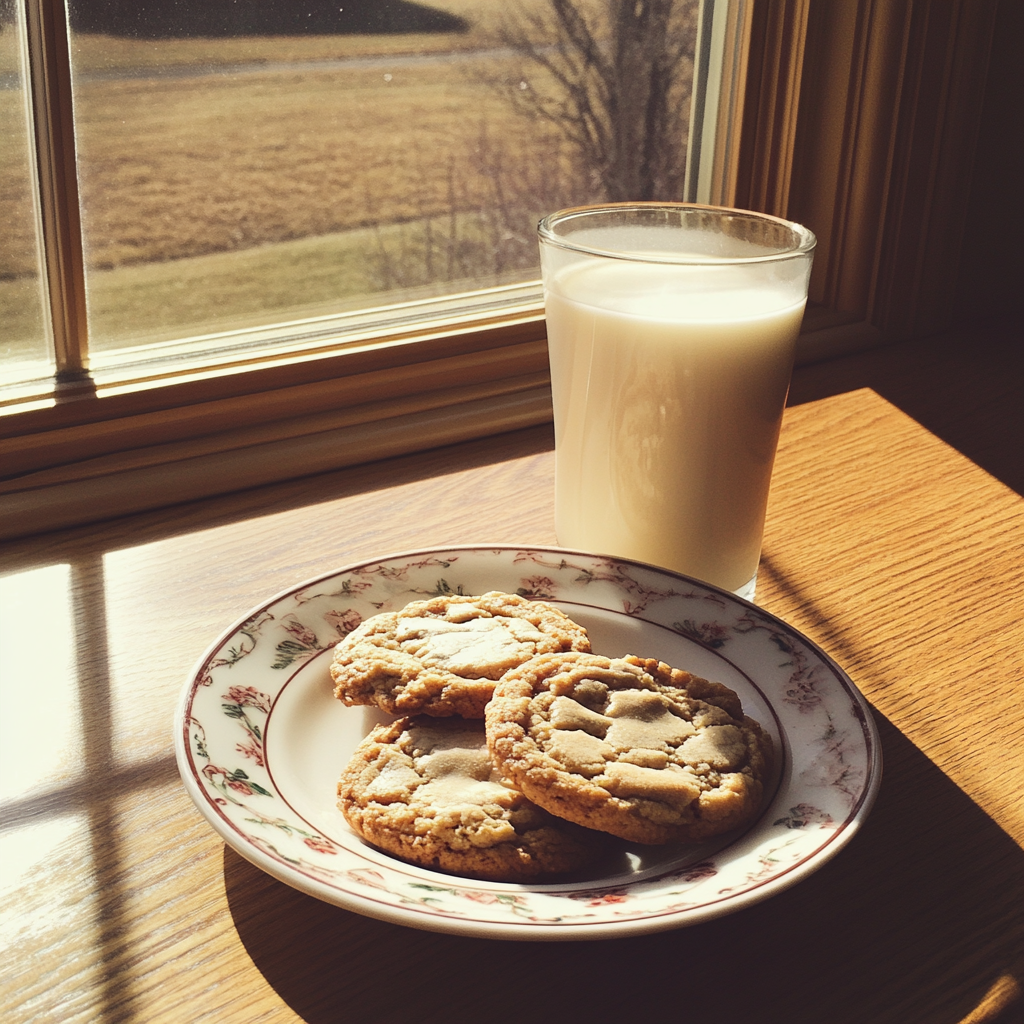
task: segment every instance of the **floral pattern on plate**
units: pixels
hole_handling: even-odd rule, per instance
[[[267,602],[219,639],[202,658],[186,684],[176,723],[176,749],[183,780],[198,808],[229,845],[265,871],[305,892],[353,911],[415,927],[505,938],[596,938],[678,927],[719,916],[770,896],[817,869],[846,845],[871,808],[881,776],[880,747],[868,706],[849,678],[827,656],[790,626],[740,598],[683,576],[630,561],[546,548],[466,547],[398,555],[361,564],[312,580]],[[464,879],[404,864],[368,846],[351,833],[334,804],[336,774],[372,721],[362,710],[345,708],[333,699],[328,668],[332,646],[370,616],[433,595],[482,593],[496,589],[555,602],[589,628],[598,654],[655,656],[735,686],[754,715],[774,729],[778,775],[759,821],[745,832],[697,847],[626,855],[625,865],[601,877],[550,885],[516,885]],[[624,642],[643,649],[611,649]]]

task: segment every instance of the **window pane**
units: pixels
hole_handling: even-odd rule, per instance
[[[634,6],[615,0],[580,0],[571,11],[585,20],[559,24],[552,0],[525,0],[518,6],[478,0],[437,0],[433,3],[310,0],[302,6],[265,0],[163,0],[142,5],[131,0],[75,0],[70,11],[79,174],[85,239],[91,355],[102,360],[131,347],[534,280],[538,276],[535,222],[558,207],[601,199],[682,198],[697,0],[650,0]],[[569,98],[615,96],[591,110]]]
[[[42,282],[39,238],[35,199],[34,170],[26,88],[22,28],[15,0],[0,0],[0,175],[0,339],[0,385],[47,377],[54,370]]]

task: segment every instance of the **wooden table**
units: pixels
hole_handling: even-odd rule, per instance
[[[273,880],[225,847],[185,796],[172,756],[171,719],[185,676],[210,640],[242,614],[279,590],[347,562],[411,548],[478,541],[553,544],[551,435],[543,428],[110,524],[11,543],[2,549],[4,692],[2,1003],[4,1021],[279,1022],[602,1022],[644,1020],[740,1022],[968,1022],[1021,1020],[1024,994],[1024,500],[868,389],[788,409],[777,465],[758,596],[761,604],[806,633],[848,670],[874,708],[884,747],[885,774],[878,802],[864,829],[838,857],[801,884],[753,908],[687,930],[595,943],[514,943],[429,934],[371,920],[318,902]]]

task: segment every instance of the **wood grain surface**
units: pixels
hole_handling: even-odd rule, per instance
[[[875,1022],[951,1024],[1021,1020],[1024,991],[1024,499],[871,390],[855,390],[787,410],[773,486],[757,600],[814,639],[850,673],[876,710],[886,769],[879,800],[863,831],[837,858],[799,885],[743,912],[680,931],[594,943],[517,943],[437,935],[370,920],[309,898],[266,876],[225,846],[194,809],[180,784],[172,754],[171,719],[187,673],[210,641],[232,621],[276,592],[349,561],[426,546],[482,541],[553,544],[551,434],[544,428],[6,545],[2,565],[5,736],[17,754],[4,754],[0,927],[6,953],[0,977],[2,1019],[13,1022],[414,1022],[511,1021]]]

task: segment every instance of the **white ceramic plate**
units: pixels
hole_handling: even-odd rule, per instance
[[[590,939],[635,934],[689,925],[738,910],[781,891],[821,867],[852,838],[874,801],[881,775],[880,745],[867,703],[844,672],[800,633],[748,602],[686,577],[637,563],[551,548],[466,547],[405,553],[335,571],[271,599],[222,636],[201,659],[186,685],[175,723],[176,756],[187,790],[204,816],[231,847],[259,868],[302,891],[360,914],[423,929],[507,939]],[[383,717],[376,710],[347,708],[334,698],[328,669],[333,645],[365,617],[440,593],[480,594],[492,589],[552,601],[587,628],[596,654],[651,656],[728,685],[739,693],[746,711],[772,734],[778,761],[760,817],[752,827],[699,846],[621,846],[595,874],[555,885],[480,882],[408,865],[367,845],[352,833],[335,805],[335,782],[358,741]]]

